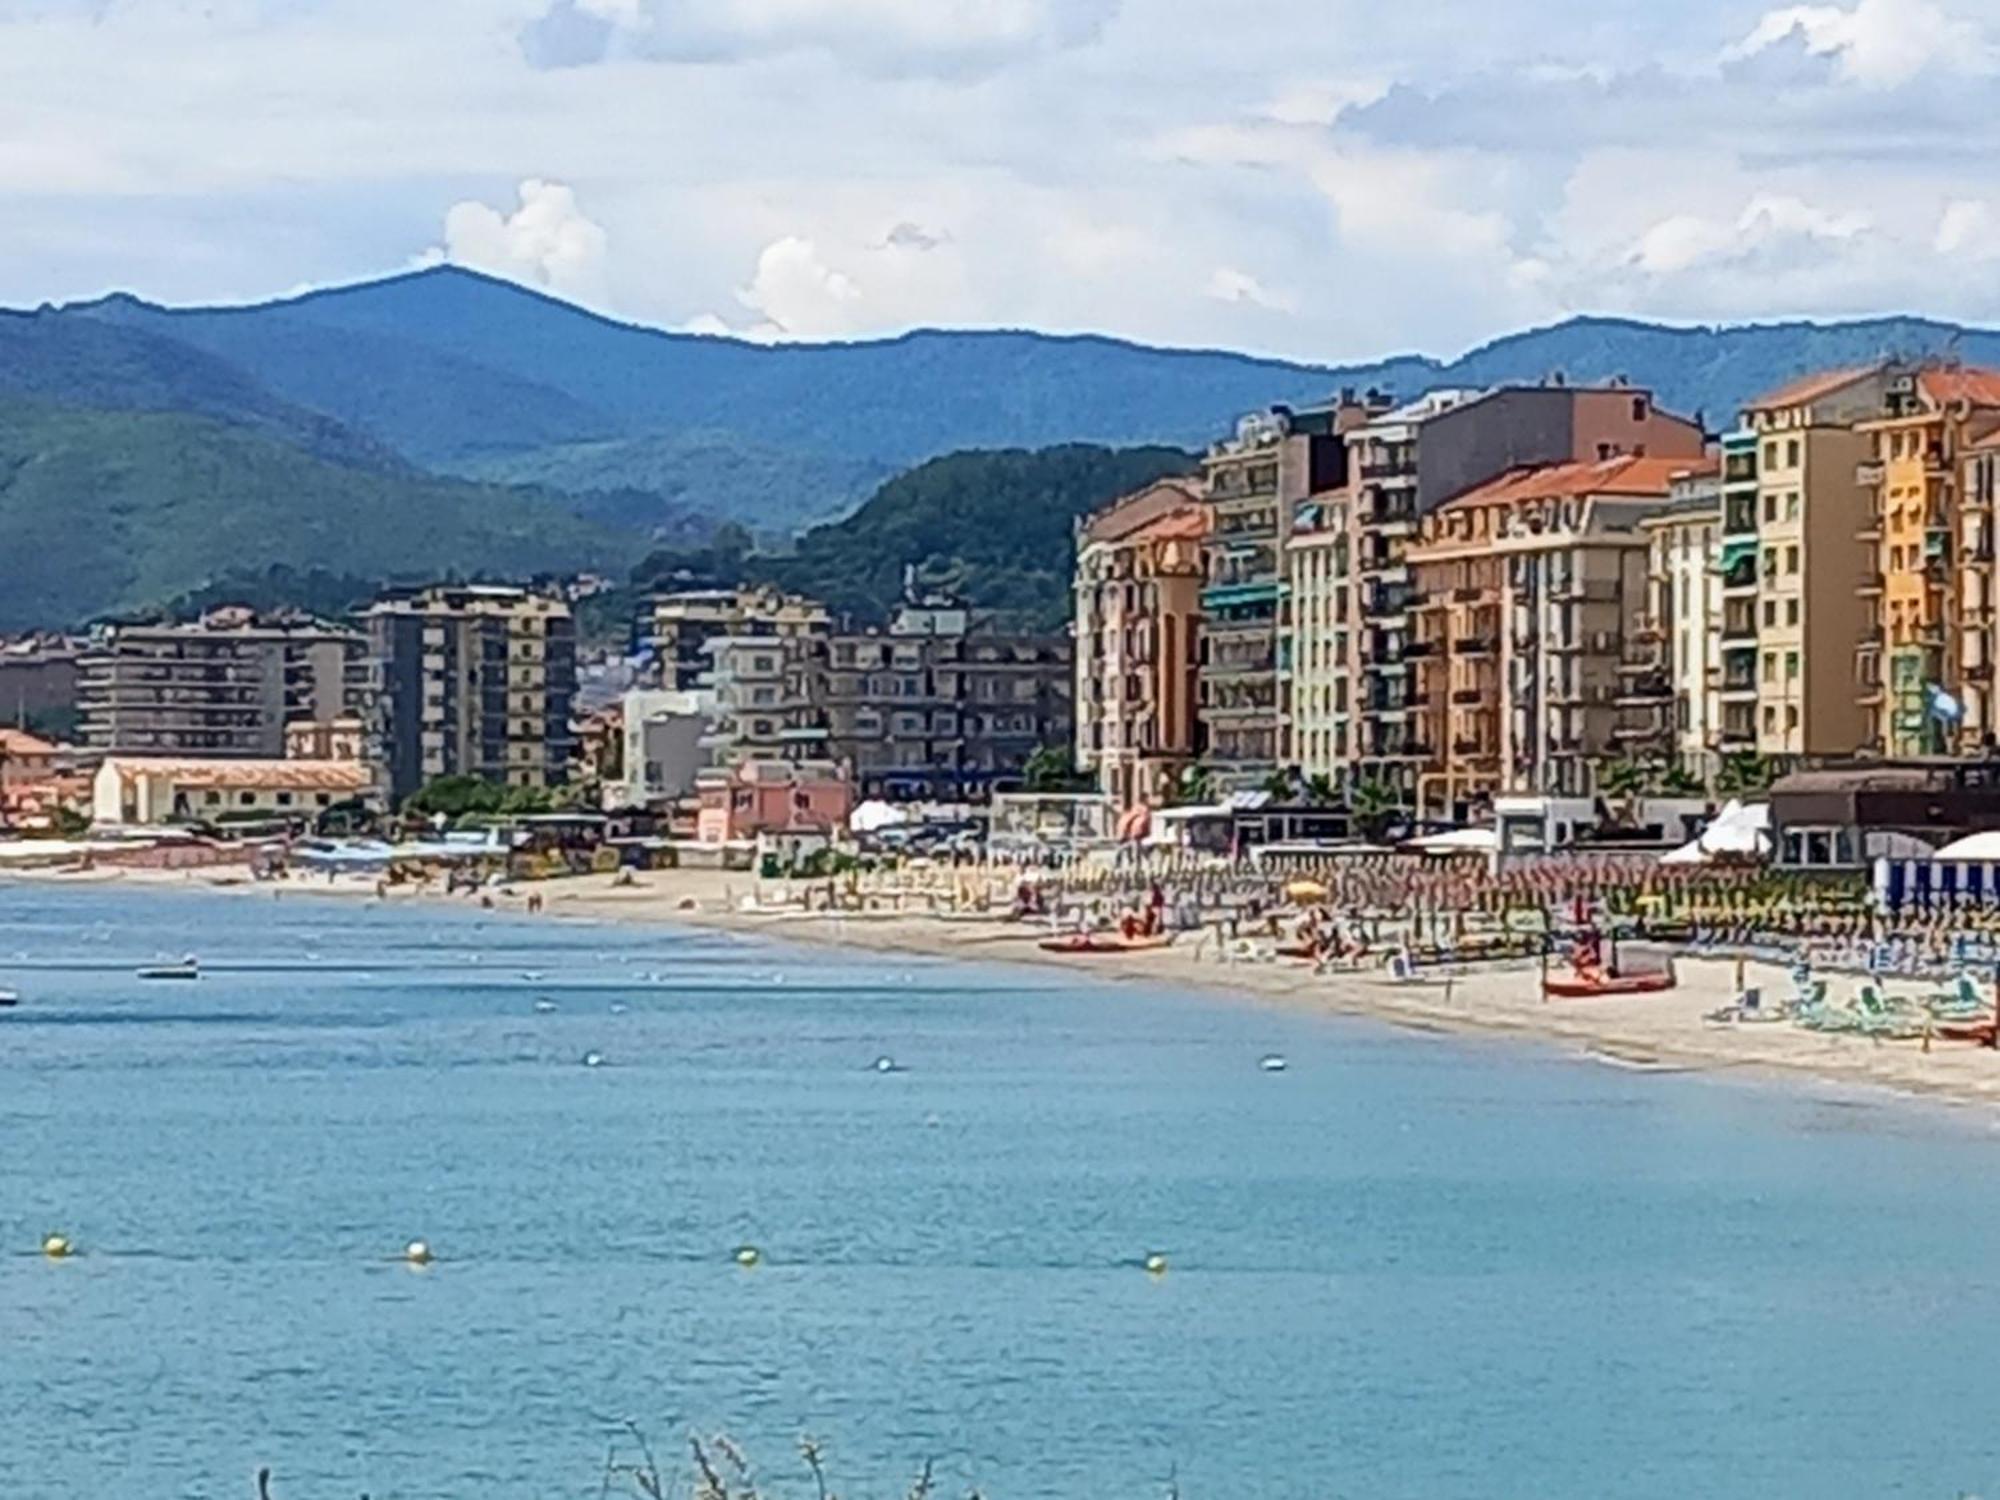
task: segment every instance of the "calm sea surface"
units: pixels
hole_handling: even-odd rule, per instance
[[[634,1418],[669,1452],[691,1431],[732,1433],[784,1487],[798,1434],[823,1437],[842,1494],[896,1496],[928,1455],[951,1494],[1110,1500],[1110,1496],[1275,1497],[1951,1496],[2000,1488],[2000,1140],[1984,1116],[1814,1091],[1621,1072],[1525,1046],[1445,1040],[1035,971],[841,955],[710,935],[321,901],[0,887],[0,977],[25,1003],[0,1017],[0,1496],[249,1497],[258,1464],[276,1467],[278,1500],[595,1497],[616,1421]],[[133,965],[193,949],[208,967],[198,984],[136,983]],[[84,1253],[46,1264],[33,1247],[59,1227]],[[425,1273],[395,1263],[417,1235],[443,1258]]]

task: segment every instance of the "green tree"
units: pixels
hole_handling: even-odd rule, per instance
[[[1347,808],[1355,831],[1370,842],[1381,842],[1403,814],[1402,796],[1392,787],[1378,778],[1362,778],[1351,786],[1347,798]]]
[[[440,814],[452,820],[472,815],[502,813],[507,790],[481,778],[467,775],[452,775],[433,779],[405,800],[404,810],[428,817]]]
[[[1738,752],[1725,757],[1718,769],[1714,782],[1716,794],[1723,796],[1755,795],[1767,790],[1776,775],[1776,766],[1763,756],[1750,752]]]
[[[1332,779],[1323,773],[1317,773],[1305,780],[1303,787],[1304,800],[1313,807],[1329,808],[1339,805],[1340,794]]]
[[[1654,783],[1654,770],[1642,762],[1627,757],[1601,766],[1597,777],[1598,787],[1611,807],[1613,817],[1620,825],[1630,827],[1634,820],[1638,801]]]
[[[1090,778],[1079,772],[1069,746],[1041,746],[1029,756],[1023,768],[1023,784],[1026,791],[1045,794],[1063,794],[1093,790],[1094,784]]]
[[[1213,802],[1215,790],[1212,771],[1197,763],[1185,767],[1170,789],[1169,805],[1199,806]]]

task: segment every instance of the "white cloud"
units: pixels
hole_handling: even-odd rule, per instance
[[[1972,199],[1955,199],[1945,205],[1933,239],[1934,248],[1940,256],[1982,261],[2000,257],[2000,218],[1991,202]]]
[[[1930,0],[1859,0],[1850,10],[1834,5],[1797,5],[1767,12],[1748,35],[1724,54],[1729,60],[1745,59],[1796,40],[1802,43],[1808,55],[1833,59],[1840,77],[1866,88],[1892,88],[1908,83],[1933,65],[1962,70],[1989,65],[1992,53],[1975,26],[1952,17]]]
[[[1775,249],[1853,240],[1868,231],[1871,222],[1864,213],[1832,213],[1789,195],[1761,195],[1752,199],[1733,221],[1721,221],[1686,213],[1674,215],[1652,226],[1632,249],[1631,261],[1640,270],[1657,275],[1672,275],[1723,260],[1741,260],[1768,254]]]
[[[759,340],[835,338],[855,331],[861,291],[846,274],[825,264],[812,240],[793,235],[775,241],[760,251],[751,283],[737,292],[737,300],[761,319],[744,333]]]
[[[694,60],[725,60],[819,50],[866,70],[891,74],[978,71],[1095,40],[1119,0],[553,0],[523,33],[527,52],[536,62],[575,63],[621,55]]]
[[[1207,284],[1206,296],[1225,303],[1246,305],[1270,311],[1285,312],[1293,310],[1295,303],[1288,295],[1271,292],[1256,276],[1232,267],[1222,266],[1214,270]]]
[[[519,185],[519,206],[509,215],[476,200],[460,201],[445,213],[443,244],[436,253],[449,262],[523,282],[583,301],[597,301],[605,284],[607,232],[580,210],[573,189],[561,183],[528,178]]]

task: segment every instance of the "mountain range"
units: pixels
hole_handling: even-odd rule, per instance
[[[0,548],[0,628],[59,623],[155,602],[229,571],[320,566],[341,573],[501,572],[586,566],[623,570],[655,542],[731,520],[773,542],[846,514],[893,476],[944,453],[1072,445],[1197,447],[1251,409],[1324,400],[1340,387],[1378,387],[1408,398],[1438,386],[1623,376],[1718,429],[1755,393],[1816,368],[1948,350],[1971,362],[2000,362],[2000,333],[1914,318],[1688,329],[1590,317],[1500,339],[1449,362],[1409,354],[1363,365],[1322,365],[1022,331],[924,331],[872,342],[769,345],[634,327],[477,272],[441,267],[253,306],[166,308],[126,295],[0,315],[0,535],[48,537],[51,548]]]

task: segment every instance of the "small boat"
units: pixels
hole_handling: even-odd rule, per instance
[[[1543,981],[1543,993],[1550,998],[1586,998],[1660,992],[1674,988],[1677,981],[1671,970],[1617,975],[1550,977]]]
[[[20,1002],[19,992],[7,989],[0,989],[0,1008],[9,1008],[17,1006]]]
[[[1261,1070],[1268,1073],[1275,1073],[1287,1071],[1288,1066],[1288,1060],[1281,1054],[1270,1054],[1263,1057],[1260,1061]]]
[[[199,978],[199,962],[191,955],[176,963],[141,967],[136,972],[136,977],[142,980],[191,981]]]
[[[1057,954],[1084,955],[1112,954],[1151,950],[1168,946],[1170,939],[1164,935],[1128,938],[1112,934],[1073,934],[1039,940],[1038,946],[1044,951]]]

